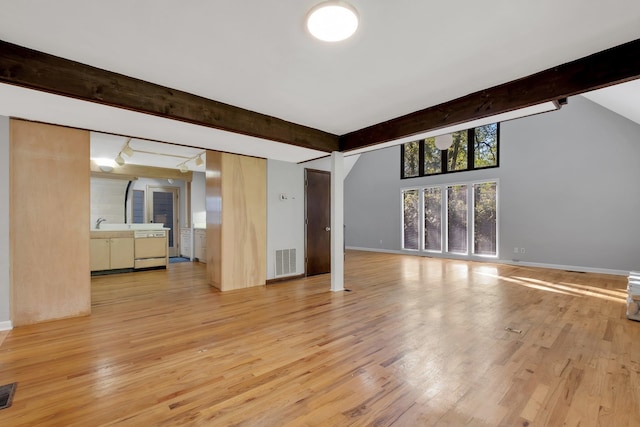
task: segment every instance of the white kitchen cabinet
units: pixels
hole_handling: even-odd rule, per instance
[[[206,229],[194,229],[194,257],[198,259],[201,263],[206,263]]]
[[[97,271],[106,270],[110,269],[110,239],[100,238],[90,239],[90,271]]]
[[[120,238],[92,238],[90,241],[90,267],[91,271],[98,271],[118,269],[133,268],[134,264],[134,242],[132,237],[122,237]]]
[[[134,238],[110,238],[110,268],[113,269],[132,268],[134,265]]]
[[[190,228],[181,228],[180,233],[180,256],[187,258],[191,258],[192,248],[192,233]]]

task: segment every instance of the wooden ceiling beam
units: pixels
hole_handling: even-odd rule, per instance
[[[217,129],[256,137],[325,152],[332,152],[338,149],[338,136],[312,128],[170,88],[94,67],[6,42],[0,40],[0,82],[134,111]]]
[[[442,128],[523,108],[549,101],[553,101],[608,86],[640,78],[640,39],[588,56],[529,76],[464,96],[460,98],[402,116],[340,136],[340,151],[349,151],[435,130]]]

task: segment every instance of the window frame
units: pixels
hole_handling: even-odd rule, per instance
[[[469,183],[470,188],[472,208],[470,210],[472,214],[471,219],[469,240],[471,244],[470,251],[469,253],[476,257],[485,258],[498,258],[499,253],[500,223],[500,198],[499,194],[500,188],[500,184],[499,179],[491,179],[474,181]],[[488,183],[495,183],[496,189],[495,193],[496,225],[496,251],[495,255],[481,254],[476,253],[475,248],[475,198],[475,185],[486,184]]]
[[[497,146],[496,155],[496,165],[475,167],[475,127],[466,130],[467,134],[467,168],[463,170],[448,170],[449,159],[448,150],[440,150],[441,154],[440,162],[441,162],[440,172],[432,173],[425,173],[424,165],[425,157],[425,138],[405,143],[401,145],[400,155],[401,159],[400,166],[400,179],[407,179],[456,173],[495,168],[500,167],[500,134],[501,126],[500,122],[496,122],[496,142]],[[405,176],[404,166],[405,160],[405,145],[411,143],[418,142],[418,175],[414,176]],[[490,123],[484,126],[494,124]],[[455,132],[463,132],[464,130]]]
[[[421,252],[423,237],[420,232],[422,228],[420,223],[420,219],[424,217],[424,208],[423,204],[420,199],[423,193],[422,188],[418,186],[414,187],[402,188],[400,194],[401,194],[400,201],[401,225],[401,250],[415,252]],[[411,191],[417,191],[418,193],[418,242],[417,249],[405,248],[405,235],[404,230],[405,226],[404,203],[404,193]]]
[[[476,258],[485,259],[499,259],[500,219],[500,180],[496,178],[455,182],[448,182],[436,184],[428,184],[401,188],[400,194],[401,234],[401,250],[413,253],[463,259],[471,259]],[[475,207],[476,198],[474,189],[480,184],[494,183],[496,187],[495,200],[496,217],[495,222],[495,241],[496,251],[495,255],[487,254],[478,254],[475,250],[475,220],[476,216]],[[449,251],[448,236],[449,231],[448,216],[448,188],[456,186],[466,186],[466,219],[467,223],[466,232],[466,253]],[[425,249],[425,189],[440,188],[441,228],[441,250]],[[404,192],[418,190],[418,249],[405,248],[404,223]]]

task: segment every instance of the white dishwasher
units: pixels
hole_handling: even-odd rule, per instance
[[[148,231],[134,231],[134,268],[137,269],[143,268],[167,266],[167,256],[168,250],[166,230],[152,230]]]

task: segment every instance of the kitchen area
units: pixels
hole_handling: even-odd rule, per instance
[[[91,132],[91,198],[90,263],[92,276],[169,268],[172,263],[190,261],[206,262],[206,234],[204,152],[198,149],[95,132]]]

